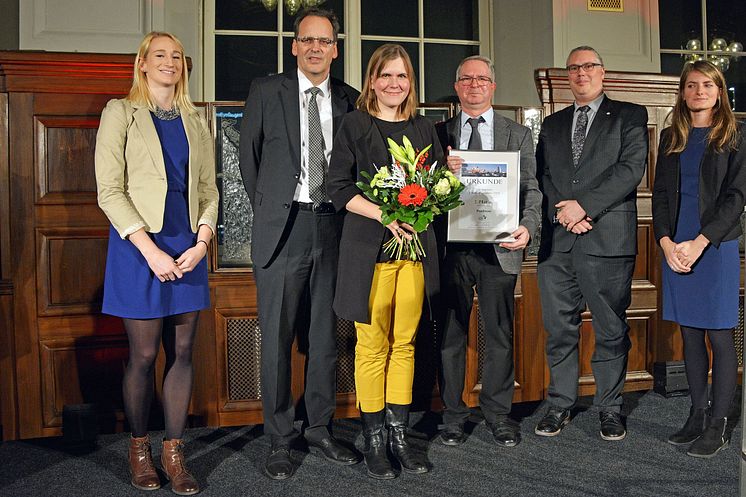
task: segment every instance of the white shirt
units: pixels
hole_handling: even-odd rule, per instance
[[[300,114],[301,164],[300,179],[295,191],[294,200],[301,202],[312,202],[309,195],[308,162],[309,158],[308,139],[308,106],[311,95],[305,91],[314,86],[311,82],[299,69],[298,71]],[[324,151],[327,164],[327,169],[330,160],[333,138],[332,105],[329,75],[327,78],[317,86],[321,91],[316,98],[324,141]]]
[[[490,107],[480,116],[484,118],[484,122],[479,122],[477,129],[480,135],[483,150],[493,150],[493,136],[494,110]],[[467,120],[473,117],[462,111],[461,114],[461,129],[459,149],[467,151],[472,131],[472,127]],[[479,116],[473,116],[478,118]]]

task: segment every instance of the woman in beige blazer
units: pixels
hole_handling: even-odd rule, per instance
[[[131,350],[123,382],[124,407],[131,430],[129,457],[132,485],[142,490],[155,490],[161,485],[153,464],[147,429],[153,386],[153,370],[159,347],[162,341],[166,356],[163,390],[165,429],[161,462],[175,494],[188,495],[199,492],[198,483],[185,468],[182,441],[193,382],[192,349],[200,310],[210,306],[206,256],[208,244],[214,233],[218,206],[218,193],[215,184],[213,144],[206,125],[189,98],[183,44],[171,34],[154,32],[147,35],[142,42],[135,60],[133,85],[127,98],[109,101],[103,112],[97,137],[95,162],[99,205],[111,222],[102,312],[123,318]]]

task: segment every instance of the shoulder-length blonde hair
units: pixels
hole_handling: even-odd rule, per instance
[[[176,105],[181,111],[190,112],[196,111],[196,108],[192,102],[188,92],[188,70],[183,45],[177,37],[167,32],[160,32],[154,31],[145,36],[140,45],[134,63],[134,69],[133,82],[127,98],[131,102],[147,106],[153,112],[156,108],[156,103],[147,83],[147,77],[140,67],[141,62],[146,58],[149,52],[152,41],[157,38],[164,37],[170,38],[178,47],[182,55],[182,69],[179,81],[176,83],[174,99]]]
[[[692,124],[691,115],[683,96],[687,79],[692,72],[698,72],[714,82],[718,89],[718,99],[712,111],[711,129],[707,137],[708,144],[717,152],[721,152],[725,149],[733,149],[737,147],[738,139],[738,130],[736,120],[729,104],[724,76],[717,67],[708,61],[700,60],[685,65],[680,78],[679,89],[675,105],[669,117],[671,121],[670,141],[665,151],[666,154],[679,153],[685,149]]]
[[[402,58],[410,85],[409,93],[397,110],[397,115],[404,119],[411,119],[415,114],[418,102],[416,91],[416,84],[413,66],[409,56],[403,47],[397,44],[384,44],[374,51],[368,63],[362,91],[356,102],[357,108],[372,115],[379,115],[379,110],[377,98],[373,86],[373,81],[380,76],[384,68],[385,64],[398,58]]]

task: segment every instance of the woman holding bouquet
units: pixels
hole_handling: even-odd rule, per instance
[[[387,138],[400,145],[407,138],[418,152],[432,145],[422,167],[442,161],[443,156],[433,123],[416,113],[417,100],[413,69],[409,56],[399,44],[384,44],[374,52],[368,64],[362,92],[357,102],[357,110],[345,115],[335,140],[329,168],[328,191],[336,209],[347,209],[341,241],[334,309],[339,317],[355,322],[357,337],[355,368],[357,400],[363,426],[365,460],[369,476],[379,479],[390,479],[396,476],[386,455],[384,426],[388,427],[388,445],[404,472],[424,473],[429,470],[426,460],[409,446],[406,434],[411,403],[414,368],[414,343],[425,295],[431,305],[439,286],[437,247],[432,227],[419,234],[425,254],[421,261],[395,259],[381,248],[393,238],[412,240],[414,233],[412,226],[394,220],[384,226],[380,207],[366,198],[356,183],[364,179],[362,172],[374,177],[377,167],[392,165],[392,158],[388,151]]]
[[[727,418],[736,391],[738,363],[732,330],[738,323],[740,273],[738,239],[741,233],[740,219],[746,199],[746,144],[743,127],[737,123],[729,105],[724,78],[719,69],[708,61],[698,61],[685,66],[681,76],[677,100],[671,115],[671,126],[662,131],[655,173],[652,208],[654,233],[665,258],[663,265],[663,319],[679,323],[683,340],[685,364],[691,399],[690,414],[684,426],[668,438],[669,444],[689,446],[687,455],[709,459],[728,444]],[[708,416],[708,373],[710,365],[705,336],[709,338],[712,351],[712,405]]]

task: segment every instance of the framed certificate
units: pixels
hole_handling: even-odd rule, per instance
[[[495,151],[451,150],[450,154],[463,158],[464,162],[458,177],[465,186],[461,196],[464,205],[449,212],[447,239],[452,242],[475,242],[490,243],[515,241],[510,234],[518,228],[520,217],[519,211],[520,151],[499,152]]]

